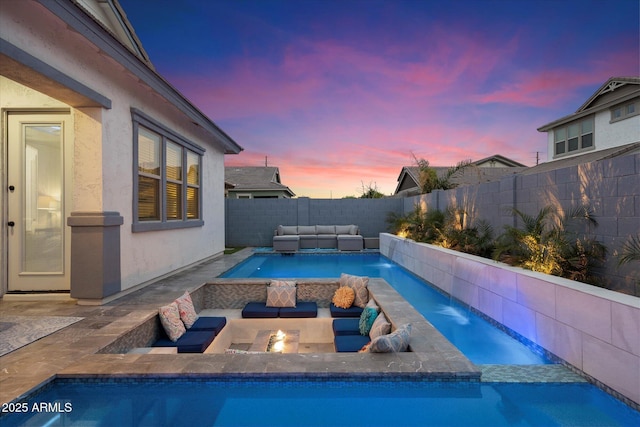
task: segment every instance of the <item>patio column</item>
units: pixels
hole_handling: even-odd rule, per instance
[[[117,212],[72,212],[66,223],[72,228],[71,235],[71,275],[70,296],[79,300],[78,304],[102,304],[104,299],[109,296],[121,291],[120,241],[120,227],[123,223],[123,217]]]

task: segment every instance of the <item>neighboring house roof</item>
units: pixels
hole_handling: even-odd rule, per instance
[[[471,167],[461,170],[452,177],[451,181],[459,186],[476,184],[498,180],[507,175],[515,174],[528,168],[527,166],[500,155],[494,155],[472,162]],[[404,166],[398,178],[398,183],[394,194],[404,196],[420,194],[419,185],[419,166]],[[443,176],[451,167],[447,167],[431,166],[439,176]]]
[[[627,145],[589,152],[571,157],[564,158],[544,163],[528,168],[520,173],[520,175],[529,175],[583,164],[629,154],[640,153],[640,142],[636,142]]]
[[[278,167],[225,167],[225,181],[233,185],[232,191],[237,192],[266,192],[281,191],[288,197],[292,197],[296,195],[285,185],[281,183],[279,171]]]
[[[632,99],[640,95],[640,77],[612,77],[599,88],[576,112],[539,127],[537,130],[541,132],[547,132],[552,129],[602,110],[609,108],[616,104]]]

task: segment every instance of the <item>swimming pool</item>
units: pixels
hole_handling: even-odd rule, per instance
[[[131,380],[58,380],[25,403],[27,411],[4,414],[0,422],[5,427],[30,426],[113,426],[126,427],[152,426],[156,427],[205,426],[423,426],[609,426],[640,426],[640,414],[595,387],[585,383],[565,384],[472,383],[397,381],[329,381],[319,378],[306,378],[302,380],[245,378],[224,380],[183,380],[179,379]],[[56,412],[36,412],[47,405]]]
[[[383,278],[392,286],[472,362],[478,364],[522,365],[553,363],[543,356],[534,352],[529,348],[471,311],[466,307],[447,297],[429,284],[378,253],[365,254],[299,254],[291,255],[255,254],[220,277],[233,278],[253,277],[258,278],[293,278],[298,277],[315,278],[338,277],[343,273]]]

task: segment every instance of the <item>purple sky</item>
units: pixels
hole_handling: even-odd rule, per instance
[[[449,166],[466,159],[477,160],[497,153],[527,165],[535,165],[536,151],[546,161],[546,134],[536,132],[537,127],[574,112],[611,76],[640,76],[640,8],[638,0],[312,0],[119,0],[159,73],[163,76],[245,149],[240,155],[225,156],[226,166],[263,166],[267,155],[269,166],[279,166],[282,180],[299,196],[334,198],[362,194],[362,187],[375,186],[385,194],[393,194],[401,168],[415,164],[413,156],[429,160],[433,166]]]

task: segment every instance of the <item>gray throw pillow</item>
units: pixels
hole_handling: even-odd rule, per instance
[[[407,351],[410,342],[411,324],[404,324],[395,331],[389,334],[380,336],[370,342],[369,352],[387,353],[390,352],[402,352]]]

